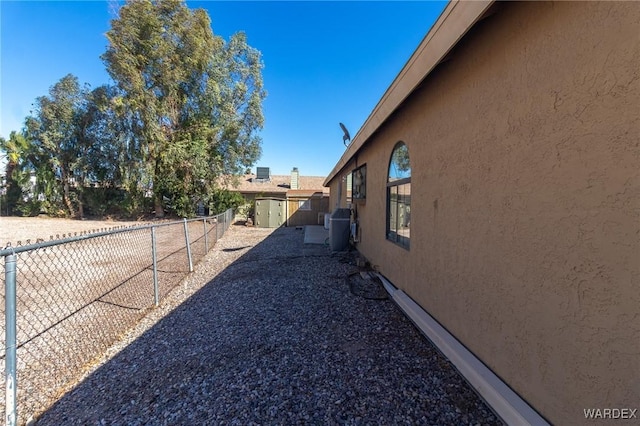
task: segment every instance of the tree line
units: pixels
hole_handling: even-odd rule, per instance
[[[53,85],[48,94],[37,98],[22,130],[11,134],[8,140],[0,138],[0,148],[6,156],[6,192],[4,209],[8,208],[10,213],[28,215],[42,212],[57,216],[82,217],[87,213],[131,216],[153,211],[157,217],[162,217],[168,209],[179,216],[192,216],[197,202],[221,210],[241,201],[218,186],[219,176],[240,174],[255,163],[261,155],[261,141],[257,133],[263,125],[262,103],[266,95],[263,85],[261,53],[247,44],[246,35],[239,31],[227,41],[213,33],[209,16],[204,9],[190,10],[182,0],[131,0],[121,7],[107,34],[108,46],[101,58],[113,82],[93,89],[80,83],[75,75],[68,74]]]

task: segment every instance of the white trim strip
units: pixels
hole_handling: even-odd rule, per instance
[[[530,406],[452,335],[405,293],[396,287],[380,274],[377,274],[387,291],[395,302],[414,323],[436,346],[474,388],[478,393],[502,419],[506,424],[519,426],[530,425],[550,425],[547,421]]]

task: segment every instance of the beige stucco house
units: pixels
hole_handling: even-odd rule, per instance
[[[322,223],[325,214],[329,212],[329,189],[323,185],[324,177],[301,175],[297,168],[293,168],[289,175],[270,175],[270,168],[260,167],[253,173],[237,177],[225,177],[221,183],[222,186],[231,191],[239,192],[248,202],[255,204],[255,226],[267,227],[317,225]]]
[[[550,423],[561,425],[598,424],[617,418],[640,422],[640,2],[505,2],[475,1],[450,3],[383,96],[324,183],[331,188],[330,208],[350,207],[358,228],[353,244],[383,278],[394,299],[450,359],[509,424]],[[364,195],[354,199],[356,172]]]

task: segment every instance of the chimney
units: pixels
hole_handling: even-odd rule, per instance
[[[296,190],[294,189],[299,189],[299,172],[297,167],[294,167],[291,173],[291,176],[290,189]]]

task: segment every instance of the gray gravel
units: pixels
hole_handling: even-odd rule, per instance
[[[141,425],[374,424],[477,425],[502,424],[444,357],[421,334],[390,299],[381,298],[380,284],[359,275],[354,252],[332,255],[326,246],[303,245],[303,231],[290,228],[271,230],[232,226],[192,275],[113,348],[80,383],[39,417],[37,425]]]

